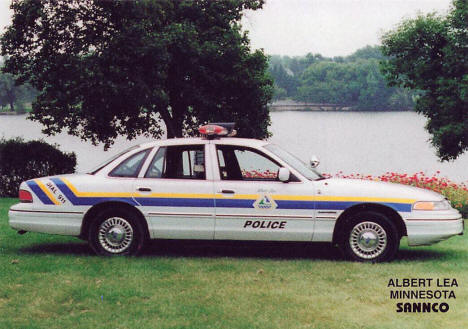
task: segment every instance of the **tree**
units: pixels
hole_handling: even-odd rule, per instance
[[[421,94],[414,108],[428,118],[426,128],[431,135],[431,142],[436,148],[441,161],[455,159],[468,149],[468,2],[464,0],[454,0],[451,12],[446,16],[436,16],[435,14],[421,15],[415,19],[409,19],[402,22],[396,29],[385,34],[382,39],[383,45],[382,49],[384,54],[391,57],[382,63],[382,70],[391,85],[420,90]]]
[[[279,100],[278,95],[276,92],[277,91],[282,89],[286,91],[284,97],[288,96],[290,97],[295,95],[298,83],[297,78],[288,73],[285,69],[282,64],[270,64],[269,71],[276,84],[280,89],[275,89],[275,98]]]
[[[287,98],[287,91],[283,88],[282,88],[275,84],[274,87],[274,93],[273,100],[278,101],[276,100],[281,100]]]
[[[385,58],[381,51],[380,46],[372,46],[368,45],[364,47],[357,50],[352,54],[345,59],[348,61],[355,61],[359,59],[363,59],[367,60],[372,59],[376,59],[381,60]]]
[[[245,9],[260,9],[265,0],[186,0],[182,1],[160,0],[124,1],[86,0],[25,0],[12,2],[13,21],[1,38],[2,54],[6,56],[4,71],[17,75],[19,84],[28,80],[39,92],[30,118],[43,124],[45,133],[54,134],[66,129],[68,133],[96,143],[103,142],[107,148],[118,135],[125,135],[130,139],[142,133],[160,138],[164,129],[161,119],[167,128],[168,138],[195,134],[197,125],[206,121],[228,120],[237,122],[239,135],[258,138],[267,137],[270,120],[267,105],[272,96],[273,84],[267,72],[267,59],[262,51],[251,52],[247,35],[241,32],[240,20]]]
[[[9,105],[10,107],[10,111],[14,111],[15,109],[14,104],[16,100],[16,93],[15,82],[12,76],[8,74],[0,74],[0,104],[2,108],[2,110],[4,106]]]
[[[11,74],[5,73],[0,73],[0,105],[3,110],[3,106],[9,105],[11,111],[15,111],[19,112],[24,111],[23,103],[32,101],[35,96],[35,91],[27,84],[21,85],[19,86],[15,84],[15,79]]]

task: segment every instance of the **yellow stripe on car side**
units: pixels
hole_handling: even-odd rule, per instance
[[[217,199],[256,199],[260,196],[257,194],[233,194],[225,195],[217,193],[213,196]]]
[[[133,197],[134,195],[133,193],[123,192],[80,192],[74,187],[72,183],[65,178],[61,178],[61,179],[70,190],[78,197]]]
[[[187,198],[208,199],[213,198],[213,194],[200,194],[180,193],[153,193],[145,194],[137,193],[132,196],[139,197],[144,197],[165,198]]]
[[[255,200],[259,198],[261,194],[237,194],[226,196],[220,193],[212,194],[184,193],[152,193],[144,194],[140,193],[114,192],[81,192],[76,189],[71,182],[64,178],[60,178],[77,197],[134,197],[157,198],[192,198],[207,199],[211,198],[220,199],[234,199]],[[369,197],[330,196],[322,195],[313,196],[309,195],[305,196],[297,195],[270,195],[274,200],[295,201],[326,201],[371,202],[396,203],[412,204],[417,201],[415,199],[393,198]],[[47,194],[52,199],[50,192],[45,187],[40,185]],[[53,202],[57,202],[54,198]]]
[[[38,179],[33,180],[36,182],[36,183],[40,188],[50,199],[55,205],[59,205],[60,204],[59,202],[46,186]]]
[[[136,193],[118,192],[81,192],[76,189],[70,181],[65,178],[61,178],[68,188],[78,197],[144,197],[149,198],[147,197],[164,198],[213,198],[213,194],[201,194],[179,193],[149,193],[145,194],[134,192]]]

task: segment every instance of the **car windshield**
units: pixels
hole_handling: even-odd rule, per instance
[[[280,158],[306,178],[310,180],[317,180],[324,179],[324,177],[314,169],[310,167],[301,160],[294,155],[284,150],[278,146],[274,144],[269,144],[263,147]]]
[[[88,174],[92,174],[93,175],[109,164],[116,159],[124,154],[136,149],[140,147],[140,145],[135,145],[122,151],[108,159],[92,169],[92,170],[87,171]]]

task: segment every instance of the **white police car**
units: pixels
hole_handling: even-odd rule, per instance
[[[19,193],[20,202],[9,210],[9,225],[21,233],[28,231],[77,236],[87,240],[94,251],[102,255],[136,254],[141,251],[148,239],[264,240],[326,242],[339,245],[350,259],[362,261],[383,261],[392,259],[398,249],[401,236],[407,236],[409,245],[428,245],[463,233],[463,221],[460,215],[442,195],[426,190],[397,184],[347,179],[326,179],[292,155],[275,145],[265,141],[227,137],[233,130],[230,124],[212,124],[199,128],[204,138],[168,139],[132,147],[88,174],[74,174],[34,179],[21,183]]]

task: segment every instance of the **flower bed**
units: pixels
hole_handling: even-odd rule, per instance
[[[264,171],[258,170],[246,170],[242,169],[241,172],[242,172],[242,176],[243,178],[266,179],[276,179],[277,177],[277,172],[273,172],[269,170]]]

